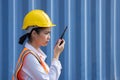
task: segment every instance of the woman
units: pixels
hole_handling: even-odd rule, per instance
[[[63,40],[65,39],[59,39],[56,44],[54,48],[54,55],[51,64],[50,68],[45,62],[46,57],[47,57],[44,52],[39,48],[42,46],[46,46],[48,43],[50,39],[50,37],[51,27],[55,26],[51,21],[47,14],[42,10],[32,10],[25,16],[22,29],[25,30],[26,30],[27,33],[21,37],[19,43],[22,44],[23,44],[24,40],[28,37],[28,41],[25,44],[25,46],[22,52],[21,53],[17,63],[15,72],[12,79],[15,80],[58,80],[59,77],[61,73],[61,64],[59,60],[59,57],[64,48],[65,41]],[[60,46],[61,41],[62,43]]]

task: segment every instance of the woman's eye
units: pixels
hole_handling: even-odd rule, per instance
[[[46,34],[50,34],[50,32],[46,32],[48,33],[44,33]]]
[[[43,33],[47,34],[50,34],[52,32],[49,31],[47,31]]]

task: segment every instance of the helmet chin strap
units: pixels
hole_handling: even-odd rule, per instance
[[[26,31],[26,33],[30,33],[32,29],[37,28],[38,27],[29,27]]]

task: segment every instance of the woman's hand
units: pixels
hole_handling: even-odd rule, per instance
[[[59,59],[59,57],[64,48],[65,42],[65,40],[63,39],[59,39],[56,44],[54,48],[54,58]],[[62,43],[60,46],[61,41]]]

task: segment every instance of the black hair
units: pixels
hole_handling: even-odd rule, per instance
[[[41,30],[46,29],[42,27],[35,27],[37,28],[33,28],[30,33],[27,33],[20,37],[19,40],[19,44],[21,44],[22,45],[28,36],[28,40],[32,41],[31,40],[31,35],[33,30],[35,30],[36,33],[39,34]]]

